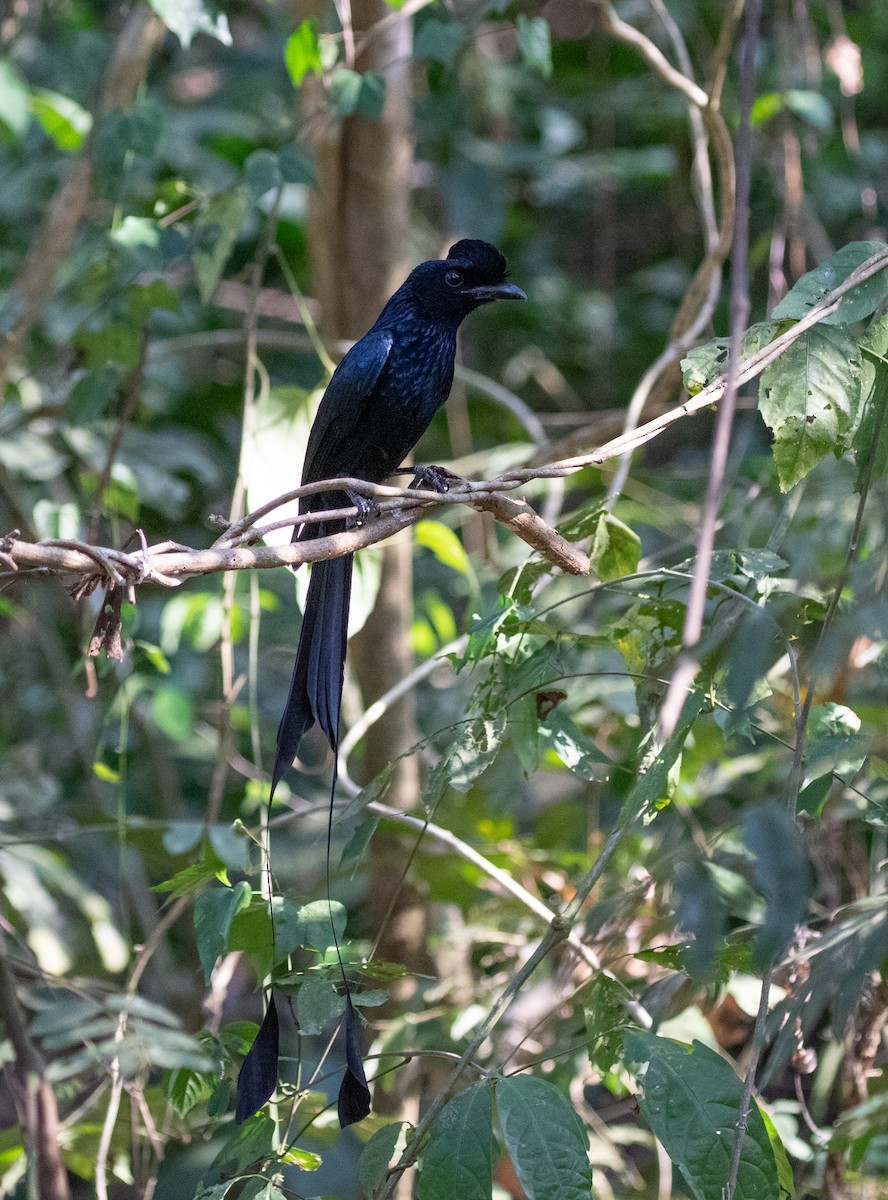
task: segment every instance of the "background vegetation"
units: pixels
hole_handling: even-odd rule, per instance
[[[886,584],[888,436],[884,249],[888,178],[888,11],[878,0],[717,4],[704,0],[552,0],[543,8],[499,0],[314,2],[17,0],[0,13],[0,537],[0,823],[1,1194],[48,1200],[91,1195],[176,1200],[337,1195],[595,1197],[876,1197],[888,1195],[888,1120],[883,1029],[888,1004]],[[439,507],[362,559],[337,810],[331,887],[374,1083],[374,1115],[340,1135],[334,1112],[345,1050],[333,1037],[342,1007],[327,921],[324,851],[330,764],[317,741],[271,811],[274,941],[261,852],[269,757],[297,640],[299,578],[285,569],[140,578],[136,558],[82,557],[50,540],[114,549],[166,542],[207,548],[230,521],[295,487],[312,410],[342,344],[362,333],[407,269],[465,235],[495,240],[531,300],[478,313],[465,326],[458,383],[417,454],[484,480],[530,466],[521,494],[592,563],[588,577],[562,572],[478,506]],[[261,984],[273,972],[282,1019],[283,1081],[270,1109],[235,1127],[232,1084],[261,1017]],[[592,454],[613,437],[666,412],[661,432],[633,457]],[[736,353],[772,355],[762,380],[726,370],[731,332]],[[593,466],[543,471],[578,455]],[[97,655],[85,653],[103,611]]]

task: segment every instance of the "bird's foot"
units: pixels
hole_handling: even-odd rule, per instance
[[[360,494],[350,491],[346,493],[350,501],[357,510],[356,514],[347,520],[346,524],[347,528],[361,528],[370,517],[378,517],[380,513],[379,505],[373,500]]]
[[[414,467],[414,477],[408,488],[427,490],[443,493],[448,492],[453,482],[458,481],[460,477],[445,467],[433,465]]]

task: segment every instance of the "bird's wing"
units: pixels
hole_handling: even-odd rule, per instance
[[[311,483],[349,473],[353,468],[351,461],[356,443],[360,443],[361,435],[360,424],[365,418],[365,403],[373,390],[392,348],[393,337],[390,331],[371,331],[355,344],[338,365],[322,398],[307,444],[302,482]]]

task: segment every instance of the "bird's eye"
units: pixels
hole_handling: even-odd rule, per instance
[[[463,283],[463,275],[458,271],[450,270],[445,273],[445,281],[448,286],[452,288],[460,287]]]

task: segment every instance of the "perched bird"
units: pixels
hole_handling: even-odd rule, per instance
[[[303,485],[342,476],[380,483],[397,470],[424,433],[436,411],[447,399],[453,380],[457,330],[463,319],[479,306],[500,299],[526,299],[524,292],[506,279],[506,260],[491,244],[477,240],[462,240],[450,248],[446,260],[432,260],[418,265],[386,305],[374,325],[347,353],[334,373],[322,399],[308,441],[302,480]],[[312,564],[297,655],[285,710],[278,731],[272,787],[276,786],[293,761],[304,733],[317,721],[334,750],[337,746],[353,558],[349,555]],[[316,512],[344,506],[341,493],[327,492],[304,498],[299,511]],[[304,525],[294,533],[294,540],[328,535],[345,528],[342,522]],[[348,496],[365,517],[369,506],[362,497]]]
[[[373,326],[345,355],[328,383],[309,436],[302,478],[303,485],[345,476],[380,483],[398,470],[448,396],[453,379],[458,326],[479,306],[499,299],[526,299],[524,292],[507,279],[506,261],[495,247],[481,240],[461,240],[450,248],[446,259],[420,263],[387,303]],[[338,743],[353,560],[352,554],[312,564],[296,659],[285,709],[279,726],[271,795],[292,763],[304,734],[317,722],[336,754]],[[242,1121],[270,1097],[277,1080],[278,1021],[272,997],[265,1018],[238,1079],[237,1118]],[[369,1092],[360,1059],[358,1025],[346,984],[346,1074],[339,1096],[340,1123],[344,1126],[364,1117],[369,1109]],[[332,490],[303,498],[299,513],[320,512],[355,504],[361,522],[373,507],[360,495]],[[344,520],[296,526],[293,540],[312,539],[344,530]],[[440,485],[439,477],[418,471],[419,480],[431,486]]]

